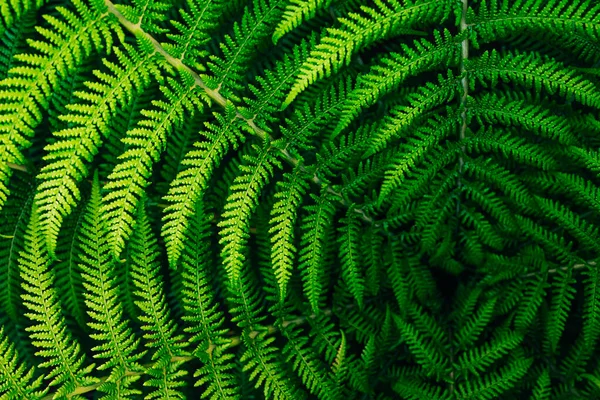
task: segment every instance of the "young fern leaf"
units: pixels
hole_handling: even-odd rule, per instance
[[[50,258],[45,249],[45,242],[39,221],[38,211],[34,205],[25,236],[25,244],[19,262],[20,270],[23,281],[23,302],[28,311],[25,315],[31,322],[31,326],[27,327],[32,343],[38,350],[35,354],[45,360],[39,364],[39,368],[47,369],[44,379],[49,381],[48,386],[58,386],[55,397],[68,396],[73,399],[84,399],[74,393],[77,388],[94,384],[98,380],[90,376],[95,364],[85,365],[84,358],[79,345],[67,329],[67,325],[59,306],[59,301],[54,284],[53,274],[50,269]]]
[[[303,233],[300,241],[299,264],[299,271],[302,276],[304,291],[313,312],[318,313],[321,307],[323,291],[323,266],[326,234],[326,230],[332,225],[335,208],[332,197],[330,194],[325,191],[318,197],[311,195],[316,203],[305,208],[309,213],[303,217],[300,226]]]
[[[186,235],[185,244],[180,262],[180,269],[182,276],[184,311],[183,319],[187,324],[185,332],[192,334],[189,343],[197,343],[193,355],[202,361],[204,365],[195,372],[194,377],[200,377],[195,386],[206,385],[201,398],[220,399],[240,399],[240,392],[238,383],[233,371],[235,365],[233,361],[234,356],[229,349],[231,342],[226,336],[227,330],[224,326],[225,318],[213,293],[209,273],[212,267],[212,262],[210,242],[210,227],[208,217],[205,213],[200,203],[195,214],[191,218],[190,227]]]
[[[543,89],[550,94],[557,94],[562,97],[569,96],[581,104],[600,109],[600,94],[596,85],[591,81],[585,78],[575,70],[534,52],[530,53],[503,53],[493,50],[484,52],[481,56],[467,60],[465,68],[472,78],[486,87],[496,85],[500,79],[506,82],[511,82],[529,89],[535,89],[538,94]]]
[[[169,311],[164,292],[164,286],[159,277],[159,256],[157,242],[151,231],[150,224],[142,202],[138,209],[135,228],[130,245],[133,262],[132,277],[137,290],[136,293],[138,300],[135,302],[141,312],[139,318],[142,323],[146,347],[152,352],[153,365],[145,371],[150,377],[144,385],[157,388],[147,395],[145,399],[159,399],[186,398],[179,388],[186,385],[183,379],[188,372],[181,367],[189,355],[185,341]]]
[[[567,35],[575,33],[596,41],[600,35],[600,25],[598,21],[600,14],[600,5],[596,5],[588,0],[551,0],[540,2],[533,0],[526,0],[517,2],[492,2],[484,1],[477,12],[470,12],[469,18],[477,33],[479,42],[486,43],[496,39],[507,31],[514,32],[533,31],[548,34],[552,33],[561,35]]]
[[[330,6],[333,0],[291,0],[286,6],[283,15],[272,36],[273,43],[277,44],[282,37],[297,27],[304,21],[306,21],[312,18],[321,10],[325,9]]]
[[[459,398],[467,400],[488,400],[495,399],[509,388],[511,384],[521,379],[527,372],[534,360],[530,358],[523,358],[514,361],[506,366],[500,369],[497,373],[493,373],[471,381],[468,380],[456,387]]]
[[[243,142],[245,138],[241,129],[241,121],[237,118],[235,110],[232,104],[228,103],[225,110],[225,115],[215,114],[217,124],[206,123],[207,129],[201,133],[208,140],[194,142],[194,149],[188,152],[180,164],[185,167],[172,182],[168,193],[164,199],[170,203],[165,209],[164,224],[162,230],[162,234],[167,244],[167,252],[170,266],[175,268],[184,246],[184,239],[189,223],[189,219],[194,215],[197,202],[202,198],[214,170],[218,167],[230,148],[237,149],[239,143]]]
[[[46,146],[47,154],[44,159],[47,163],[41,170],[37,178],[41,180],[35,200],[40,211],[41,222],[47,238],[47,243],[50,254],[54,254],[58,233],[65,216],[71,213],[74,204],[81,199],[77,184],[89,174],[86,162],[92,161],[103,141],[110,132],[109,120],[116,114],[118,109],[131,101],[134,96],[149,85],[151,73],[157,73],[152,57],[140,55],[133,47],[126,46],[126,52],[115,50],[120,65],[104,60],[104,64],[111,73],[96,71],[95,74],[99,82],[90,82],[86,84],[88,90],[75,93],[82,100],[78,103],[67,106],[70,112],[60,118],[71,126],[53,134],[59,140]]]
[[[364,110],[376,103],[379,99],[396,89],[406,80],[423,72],[436,69],[441,66],[451,65],[457,65],[460,47],[459,43],[466,38],[464,33],[453,37],[447,29],[442,35],[439,31],[434,31],[434,42],[423,39],[414,42],[413,46],[402,45],[403,53],[389,53],[380,58],[371,68],[368,74],[359,75],[356,87],[348,96],[342,107],[342,115],[334,131],[334,136],[349,126],[352,121]]]
[[[275,195],[277,201],[273,206],[271,213],[270,226],[269,233],[271,233],[271,259],[273,268],[279,291],[279,297],[281,301],[285,300],[286,296],[288,282],[291,276],[294,262],[297,250],[293,243],[294,241],[294,230],[297,217],[297,211],[308,188],[308,183],[306,178],[298,166],[290,173],[286,173],[283,181],[278,182],[279,189]]]
[[[420,87],[417,92],[411,93],[407,96],[407,101],[410,105],[400,105],[394,108],[390,111],[390,115],[385,122],[371,137],[369,148],[363,157],[366,158],[385,148],[389,143],[403,135],[407,129],[420,119],[428,115],[426,113],[447,102],[451,101],[457,93],[457,87],[458,80],[450,73],[448,79],[443,79],[440,75],[438,86],[430,83]]]
[[[277,144],[266,141],[261,147],[253,145],[256,155],[248,155],[244,157],[246,163],[239,166],[240,174],[234,181],[230,189],[230,194],[227,200],[222,216],[222,220],[219,224],[221,237],[220,242],[223,246],[221,253],[225,270],[230,283],[238,281],[244,260],[243,251],[249,236],[249,220],[252,213],[259,203],[259,196],[263,188],[273,175],[276,168],[280,170],[281,164],[275,153]]]
[[[24,399],[39,400],[43,398],[47,392],[47,389],[42,388],[43,380],[43,376],[39,376],[35,378],[36,372],[33,367],[28,368],[20,361],[18,353],[13,345],[5,334],[3,327],[0,327],[0,398],[9,400],[16,399]]]
[[[175,43],[167,43],[163,44],[165,50],[174,57],[180,60],[184,64],[193,66],[200,58],[204,58],[208,53],[204,46],[211,40],[210,33],[217,29],[220,8],[224,6],[225,1],[221,0],[199,1],[201,0],[187,0],[186,3],[188,10],[181,8],[179,12],[183,21],[173,20],[169,21],[179,33],[167,33],[167,37]]]
[[[59,293],[62,306],[65,310],[65,314],[73,318],[82,329],[87,330],[87,326],[86,322],[87,318],[84,301],[84,288],[82,282],[81,270],[78,264],[79,242],[79,237],[85,214],[82,209],[84,207],[80,207],[71,216],[66,219],[59,235],[57,243],[56,254],[58,259],[56,263],[56,281],[57,287],[63,288]]]
[[[547,336],[551,353],[555,353],[558,348],[558,344],[566,326],[566,322],[572,303],[577,291],[572,285],[576,282],[573,278],[571,269],[558,271],[554,279],[553,286],[553,295],[552,302],[547,324]]]
[[[600,335],[600,272],[596,266],[588,266],[584,272],[586,276],[584,282],[585,286],[584,319],[582,333],[586,345],[591,347],[596,346]]]
[[[359,215],[354,211],[354,207],[349,207],[345,218],[341,220],[342,226],[340,229],[341,233],[339,238],[341,269],[342,278],[348,287],[350,292],[357,302],[358,306],[362,309],[364,305],[365,279],[362,270],[362,261],[360,256],[359,245],[360,227],[361,223]]]
[[[7,184],[12,172],[8,163],[25,164],[25,159],[21,151],[31,145],[30,141],[35,129],[42,121],[42,112],[48,108],[50,95],[59,88],[59,82],[75,70],[94,52],[99,52],[105,47],[110,48],[112,41],[109,31],[110,24],[105,21],[107,15],[97,11],[92,11],[80,0],[73,0],[77,13],[62,7],[56,8],[62,19],[48,15],[44,16],[50,27],[37,29],[43,39],[30,42],[30,46],[37,54],[25,53],[14,56],[20,63],[9,71],[9,76],[0,82],[0,210],[5,202],[8,194]]]
[[[12,189],[11,196],[2,211],[2,218],[0,226],[2,230],[2,235],[0,239],[0,308],[1,312],[8,316],[13,323],[17,322],[22,309],[19,295],[22,290],[20,286],[20,279],[18,263],[20,253],[23,249],[24,243],[24,237],[30,215],[32,199],[32,193],[27,190],[25,191]],[[14,178],[13,182],[18,180]]]
[[[208,65],[215,77],[205,77],[208,86],[219,90],[223,90],[232,101],[239,100],[236,94],[245,86],[242,82],[248,68],[248,64],[256,54],[254,49],[271,35],[274,25],[280,19],[282,0],[253,0],[243,11],[241,24],[235,23],[232,34],[225,37],[220,46],[224,56],[220,58],[213,55]]]
[[[308,59],[304,64],[302,71],[294,83],[284,103],[286,107],[304,90],[318,79],[330,76],[349,64],[353,55],[357,52],[383,39],[404,34],[420,34],[414,28],[429,24],[440,23],[447,18],[452,8],[452,2],[447,0],[377,0],[374,7],[361,7],[363,15],[356,13],[350,13],[347,18],[339,18],[340,26],[327,29],[320,42],[314,49]]]
[[[190,76],[183,75],[184,81],[183,85],[172,79],[168,80],[169,84],[161,87],[166,101],[156,100],[152,102],[156,109],[141,111],[146,119],[139,121],[137,127],[130,130],[122,140],[127,147],[123,154],[119,158],[119,162],[109,176],[104,188],[108,192],[103,200],[104,206],[103,210],[108,221],[108,227],[111,237],[110,242],[113,253],[118,256],[125,246],[125,242],[131,233],[134,222],[133,216],[146,187],[152,171],[152,166],[160,157],[166,146],[166,138],[173,128],[180,124],[186,114],[202,110],[204,104],[200,101],[197,87]]]
[[[139,341],[135,337],[125,318],[122,305],[119,301],[117,282],[117,270],[109,250],[104,217],[101,212],[101,200],[97,173],[94,174],[91,196],[86,208],[78,239],[79,251],[79,268],[82,273],[83,285],[85,289],[85,302],[90,319],[87,324],[94,332],[89,336],[100,344],[91,349],[95,352],[95,358],[107,360],[97,368],[103,370],[110,370],[110,376],[97,388],[106,394],[103,399],[132,399],[141,394],[139,390],[132,388],[133,383],[139,379],[139,373],[143,370],[139,362],[144,353],[138,351]]]

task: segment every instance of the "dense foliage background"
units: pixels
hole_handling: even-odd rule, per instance
[[[600,4],[591,0],[0,0],[0,399],[165,399],[182,398],[259,399],[600,399],[600,178]]]

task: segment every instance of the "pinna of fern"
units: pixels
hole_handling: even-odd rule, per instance
[[[592,398],[600,397],[599,184],[599,90],[600,6],[591,0],[378,0],[374,1],[230,0],[172,2],[168,0],[9,0],[0,5],[0,380],[0,399],[105,398],[439,399]]]

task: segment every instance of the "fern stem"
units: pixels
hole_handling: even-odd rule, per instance
[[[7,162],[6,165],[10,168],[16,170],[22,171],[28,173],[30,173],[29,172],[26,166],[17,164],[11,162]]]
[[[462,109],[461,114],[461,123],[459,135],[459,139],[461,142],[465,139],[467,126],[467,114],[466,105],[469,92],[469,83],[465,63],[469,56],[469,40],[467,35],[461,43],[461,48],[460,69],[462,76],[461,82],[463,91],[460,101],[460,105]],[[454,356],[454,348],[450,348],[450,363],[452,366],[449,377],[449,392],[454,396],[455,385]],[[462,33],[467,30],[467,26],[466,15],[469,7],[468,0],[462,0],[462,9],[460,23],[460,32]],[[459,174],[457,180],[457,185],[459,189],[462,184],[461,175],[462,177],[464,163],[463,154],[466,148],[461,145],[461,153],[458,160],[459,164]],[[458,198],[456,206],[456,216],[459,217],[460,209],[460,198]],[[450,330],[450,344],[453,340],[453,332]]]
[[[203,90],[210,99],[223,108],[226,106],[228,99],[219,93],[219,88],[215,89],[209,88],[201,77],[193,70],[182,62],[182,60],[174,57],[166,51],[162,45],[153,37],[142,29],[139,23],[135,24],[128,20],[116,7],[110,0],[104,0],[109,13],[113,14],[124,28],[134,35],[142,37],[150,42],[156,52],[162,55],[167,62],[177,70],[184,71],[192,77],[195,84]],[[265,131],[256,125],[253,118],[248,118],[244,116],[236,109],[236,117],[242,119],[251,129],[254,134],[262,140],[266,140],[273,141],[273,138]],[[291,155],[285,146],[284,148],[275,146],[287,162],[293,167],[297,166],[302,172],[307,173],[306,169],[303,165],[299,165],[300,161]],[[354,211],[360,215],[362,220],[370,224],[378,226],[374,221],[374,219],[368,216],[365,211],[359,208],[354,208]],[[327,191],[337,197],[339,202],[343,205],[347,207],[349,206],[340,193],[327,186]],[[314,174],[310,180],[318,186],[324,186],[327,184]]]
[[[591,261],[588,262],[584,264],[576,264],[571,267],[564,267],[556,268],[548,270],[548,274],[553,274],[558,272],[559,271],[564,271],[569,269],[574,270],[582,269],[583,268],[587,266],[595,266],[597,262]],[[538,275],[538,272],[530,272],[532,273],[525,274],[524,277],[530,277]]]
[[[462,95],[460,101],[460,105],[462,109],[461,114],[461,125],[459,135],[459,139],[461,142],[465,139],[467,126],[467,114],[466,105],[469,92],[469,82],[465,62],[469,57],[469,40],[467,35],[461,43],[460,70],[462,77],[461,81],[462,87]],[[469,5],[467,0],[462,0],[462,9],[460,23],[460,32],[462,33],[468,29],[466,18]],[[460,189],[462,184],[461,179],[464,163],[463,154],[465,150],[465,146],[461,146],[461,153],[458,160],[459,164],[459,176],[457,180],[457,184]],[[460,200],[457,201],[456,212],[457,218],[460,211]]]

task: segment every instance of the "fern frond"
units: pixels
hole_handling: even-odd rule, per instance
[[[365,282],[362,265],[361,254],[359,250],[359,244],[360,226],[361,224],[359,215],[354,211],[354,207],[350,207],[347,212],[346,217],[340,221],[343,227],[340,228],[341,234],[339,238],[341,269],[342,278],[348,287],[350,292],[357,302],[359,308],[363,308],[364,302]]]
[[[287,284],[290,279],[297,249],[294,245],[294,231],[298,208],[302,201],[302,199],[308,188],[308,183],[300,168],[296,166],[295,170],[290,173],[285,174],[284,180],[278,183],[279,189],[275,195],[276,202],[271,211],[270,228],[268,232],[272,234],[271,239],[271,256],[272,264],[279,289],[279,296],[282,300],[286,298]]]
[[[282,371],[281,364],[276,362],[277,347],[271,346],[275,338],[264,338],[264,332],[253,337],[246,333],[242,335],[242,342],[246,345],[246,350],[240,359],[244,364],[244,371],[252,371],[250,377],[254,382],[256,388],[262,386],[265,397],[279,400],[290,399],[304,399],[306,396],[295,387],[289,379],[286,379]]]
[[[599,284],[600,280],[600,272],[597,266],[588,266],[584,272],[586,279],[584,280],[585,288],[584,319],[582,330],[584,340],[587,346],[595,346],[600,336],[600,288]]]
[[[172,79],[168,79],[169,84],[161,87],[166,101],[154,100],[153,104],[155,109],[141,111],[146,119],[139,121],[137,127],[130,130],[122,140],[127,147],[123,154],[119,156],[119,162],[109,176],[104,188],[108,192],[103,200],[103,210],[108,221],[108,226],[112,251],[117,257],[125,246],[125,241],[131,233],[134,221],[133,216],[146,187],[151,173],[153,163],[157,161],[166,146],[166,138],[175,125],[180,125],[184,115],[188,113],[192,115],[197,111],[202,110],[203,106],[191,77],[184,75],[184,85]]]
[[[230,103],[226,106],[225,115],[216,114],[217,124],[206,124],[207,129],[201,133],[206,137],[207,141],[199,141],[194,143],[194,149],[189,151],[181,162],[182,166],[188,167],[181,171],[173,181],[165,200],[170,203],[165,209],[164,224],[161,232],[167,243],[167,251],[169,259],[169,263],[172,267],[176,265],[184,245],[183,240],[189,224],[189,219],[194,213],[196,203],[201,199],[213,172],[219,165],[230,148],[237,149],[240,142],[244,140],[244,136],[240,126],[240,122],[236,115],[235,108]]]
[[[14,0],[5,2],[0,5],[0,36],[4,34],[8,30],[14,26],[25,17],[25,15],[40,8],[45,2],[45,0]]]
[[[539,275],[528,278],[525,283],[525,289],[515,317],[515,327],[519,330],[524,331],[533,321],[541,304],[542,304],[547,286],[546,279],[546,271],[539,271]]]
[[[138,349],[140,339],[136,339],[124,316],[123,309],[119,301],[115,266],[108,247],[105,223],[101,211],[101,202],[98,178],[96,172],[93,182],[91,196],[84,215],[78,240],[79,248],[79,267],[82,273],[83,285],[85,289],[86,306],[91,320],[87,323],[94,332],[89,336],[100,343],[92,349],[95,353],[95,358],[107,359],[98,369],[111,371],[110,377],[99,386],[98,390],[106,393],[105,399],[131,398],[142,393],[130,387],[140,376],[128,376],[128,372],[138,372],[143,371],[139,361],[143,355]]]
[[[413,46],[402,45],[402,53],[389,53],[384,55],[371,67],[369,72],[358,76],[356,88],[351,92],[342,107],[342,114],[333,134],[333,136],[345,129],[361,112],[374,104],[382,97],[390,93],[409,78],[429,70],[433,70],[442,65],[447,66],[458,65],[459,44],[465,37],[464,33],[454,37],[446,30],[441,33],[435,30],[433,42],[423,39],[415,41]]]
[[[591,81],[587,79],[573,69],[566,67],[560,63],[536,53],[503,53],[493,50],[484,52],[481,56],[467,60],[465,68],[470,75],[485,88],[496,85],[498,81],[511,82],[529,89],[534,89],[538,94],[543,89],[550,94],[557,94],[562,97],[571,97],[582,104],[596,108],[600,108],[600,97],[597,86]]]
[[[279,20],[281,13],[281,0],[253,0],[243,11],[241,23],[234,23],[233,34],[225,36],[220,46],[224,55],[220,58],[212,56],[208,66],[216,77],[206,77],[208,87],[222,89],[232,101],[238,100],[235,94],[243,88],[241,81],[248,68],[248,63],[255,55],[254,48],[269,38],[274,28],[274,24]]]
[[[531,399],[540,400],[547,400],[551,398],[551,379],[550,374],[547,367],[540,374],[535,387],[533,391]]]
[[[496,398],[510,387],[510,385],[522,378],[527,372],[534,361],[530,358],[522,358],[514,361],[508,365],[502,368],[497,372],[473,381],[467,381],[457,386],[456,390],[461,399],[473,399],[490,400]]]
[[[326,372],[327,367],[321,360],[314,356],[312,350],[308,344],[309,340],[307,336],[302,335],[302,331],[294,326],[294,323],[281,328],[283,334],[288,341],[282,350],[286,357],[286,362],[292,363],[292,368],[298,375],[311,394],[324,399],[334,398],[334,389],[333,382]]]
[[[43,376],[36,377],[36,372],[33,367],[27,368],[21,361],[15,347],[9,340],[4,331],[4,327],[0,327],[0,398],[8,400],[26,399],[37,400],[42,399],[48,390],[42,388]]]
[[[89,375],[95,364],[86,365],[78,343],[69,332],[59,306],[59,301],[54,284],[53,274],[50,269],[50,260],[45,248],[45,242],[39,221],[38,211],[34,206],[25,235],[25,244],[19,262],[20,270],[23,281],[22,285],[24,293],[22,297],[24,305],[29,311],[25,314],[31,321],[32,325],[25,329],[29,332],[32,343],[38,350],[35,354],[45,359],[38,367],[49,370],[45,375],[45,380],[49,380],[49,386],[58,386],[56,397],[69,395],[73,398],[84,398],[72,394],[78,386],[88,386],[98,381]]]
[[[2,285],[0,291],[0,308],[11,321],[15,323],[21,310],[20,304],[20,279],[18,262],[20,253],[23,249],[24,243],[24,237],[30,215],[32,199],[32,194],[27,190],[19,190],[19,185],[12,190],[10,198],[2,210],[0,227],[2,234],[0,238],[0,281]],[[18,179],[13,179],[14,183]]]
[[[166,30],[160,26],[160,23],[166,19],[166,12],[171,6],[170,0],[131,0],[132,4],[120,4],[115,7],[130,21],[135,21],[135,24],[146,32],[155,34],[165,32]]]
[[[475,342],[490,322],[492,318],[497,299],[496,298],[492,298],[486,301],[478,307],[478,309],[474,315],[464,322],[463,326],[459,327],[456,333],[455,340],[458,347],[462,349],[471,347]]]
[[[400,137],[405,133],[406,129],[416,122],[430,111],[444,103],[452,100],[457,93],[458,85],[458,80],[451,75],[446,80],[439,76],[439,84],[433,84],[429,82],[425,85],[420,87],[417,91],[410,93],[407,97],[408,106],[402,104],[390,110],[390,115],[382,126],[372,137],[369,148],[363,157],[367,157],[383,149],[392,141]]]
[[[524,336],[518,333],[510,331],[505,331],[499,333],[493,340],[478,347],[469,349],[462,353],[457,362],[456,370],[463,374],[469,372],[479,377],[488,367],[506,355],[522,343]]]
[[[563,117],[554,114],[547,109],[541,107],[533,96],[512,99],[509,94],[501,95],[493,93],[489,93],[483,96],[467,100],[467,115],[477,120],[481,126],[499,124],[510,126],[520,126],[541,136],[554,140],[563,145],[577,144],[579,141],[569,120]]]
[[[189,65],[193,65],[208,54],[204,47],[211,39],[210,34],[217,28],[218,14],[225,2],[221,0],[204,1],[192,0],[187,0],[188,11],[182,8],[179,11],[182,21],[174,20],[169,21],[179,33],[168,33],[167,37],[175,43],[165,43],[164,46],[168,53],[179,60],[183,63]]]
[[[538,2],[533,0],[515,2],[505,2],[483,1],[477,13],[471,13],[470,18],[478,35],[479,40],[484,43],[494,40],[500,35],[510,32],[543,32],[547,34],[554,33],[564,35],[568,32],[576,33],[597,41],[600,37],[600,26],[597,21],[600,14],[600,7],[587,0],[568,1],[564,0],[551,0],[544,2]]]
[[[41,212],[41,222],[47,238],[47,244],[51,255],[53,255],[59,230],[65,216],[71,212],[75,203],[80,200],[80,192],[76,184],[88,175],[86,163],[92,161],[102,143],[104,137],[110,132],[107,122],[117,111],[121,107],[128,103],[137,93],[149,84],[151,73],[156,72],[151,59],[140,54],[132,47],[126,47],[126,52],[115,50],[119,64],[104,61],[109,73],[98,71],[94,72],[99,81],[86,83],[88,90],[76,93],[81,102],[67,106],[70,112],[61,118],[71,126],[53,134],[58,140],[44,148],[48,152],[45,158],[46,164],[37,176],[40,181],[35,201]]]
[[[196,386],[207,384],[202,398],[221,399],[240,399],[239,385],[232,369],[234,368],[233,355],[228,349],[231,342],[226,336],[227,330],[224,326],[225,320],[223,313],[219,309],[219,304],[212,291],[212,286],[209,280],[209,273],[213,259],[210,257],[211,249],[209,241],[209,224],[208,217],[203,213],[203,209],[200,204],[191,220],[191,226],[187,233],[181,261],[181,271],[183,282],[184,321],[188,324],[184,331],[193,334],[188,342],[197,344],[193,354],[205,364],[193,375],[198,378]]]
[[[557,350],[559,341],[564,331],[568,314],[577,291],[572,285],[576,282],[572,277],[572,269],[560,270],[555,276],[552,291],[552,301],[547,323],[548,339],[550,350],[554,354]]]
[[[139,318],[142,323],[141,329],[145,332],[146,345],[152,352],[152,359],[154,363],[146,372],[150,377],[145,385],[157,388],[147,395],[145,399],[185,398],[179,387],[185,386],[183,379],[188,372],[180,368],[189,354],[186,349],[187,345],[177,325],[170,314],[164,293],[164,288],[159,275],[158,249],[157,242],[151,231],[149,220],[145,211],[143,202],[138,209],[135,228],[131,239],[130,250],[133,259],[132,274],[138,300],[134,301],[141,311]]]
[[[81,271],[78,264],[79,242],[79,237],[85,214],[82,209],[79,209],[64,221],[65,222],[58,237],[56,252],[58,260],[56,266],[56,284],[63,289],[59,293],[60,298],[67,315],[71,317],[79,324],[81,328],[86,329],[86,320],[87,318],[85,309]]]
[[[332,223],[335,208],[331,196],[326,192],[317,197],[310,195],[317,204],[306,206],[306,210],[310,213],[303,217],[300,226],[303,233],[300,241],[299,260],[299,270],[302,277],[305,294],[313,311],[318,313],[322,300],[323,289],[322,276],[322,265],[324,257],[326,231]]]
[[[12,172],[7,163],[23,164],[25,160],[20,150],[31,146],[30,138],[34,135],[34,130],[42,121],[42,111],[48,108],[48,99],[58,87],[59,82],[78,67],[93,52],[101,51],[105,47],[110,47],[112,40],[105,14],[91,10],[80,0],[73,0],[77,13],[62,7],[57,8],[61,18],[45,15],[50,28],[37,28],[42,39],[29,42],[34,53],[23,53],[14,57],[20,63],[9,71],[10,75],[0,82],[0,172],[0,207],[5,203],[8,190],[6,186]]]
[[[445,400],[453,398],[447,391],[440,387],[431,385],[416,376],[411,378],[401,378],[394,383],[393,388],[396,393],[407,399],[414,400],[428,399],[435,400]]]
[[[444,119],[438,118],[432,118],[426,125],[422,125],[418,127],[409,140],[399,148],[390,161],[390,168],[386,170],[384,180],[381,186],[379,197],[380,205],[394,190],[402,185],[403,179],[413,167],[426,157],[430,149],[435,146],[456,130],[459,125],[459,121],[457,117]]]
[[[282,16],[281,20],[276,27],[272,37],[273,43],[277,44],[282,37],[300,25],[304,21],[306,21],[312,18],[321,10],[325,9],[330,6],[333,0],[291,0],[286,6]]]
[[[5,22],[0,21],[0,45],[2,46],[0,52],[0,82],[8,76],[9,72],[17,60],[15,58],[16,55],[26,50],[26,39],[34,30],[36,9],[42,5],[44,1],[35,1],[31,0],[23,2],[19,1],[13,4],[15,15],[11,15],[10,5],[7,3],[2,3],[6,9],[0,12],[1,17],[6,18]]]
[[[244,158],[246,163],[239,166],[240,174],[233,183],[230,189],[230,194],[227,200],[222,217],[223,219],[218,225],[221,229],[220,233],[221,237],[220,242],[223,246],[221,254],[226,272],[231,282],[238,280],[243,263],[243,249],[249,235],[249,218],[253,210],[258,204],[258,198],[264,186],[273,175],[275,168],[281,168],[281,163],[276,157],[274,145],[266,141],[262,147],[254,146],[256,155],[248,155]]]
[[[383,39],[400,35],[415,34],[420,32],[414,29],[428,24],[440,23],[447,18],[452,9],[452,2],[445,0],[396,0],[382,1],[375,1],[375,7],[361,7],[362,15],[358,13],[350,13],[347,18],[338,19],[340,26],[328,28],[304,65],[301,73],[294,83],[284,103],[288,105],[304,90],[318,79],[329,76],[349,64],[353,55],[357,52]]]
[[[415,357],[417,361],[424,369],[424,373],[431,377],[441,377],[447,375],[449,367],[448,360],[439,350],[435,348],[431,340],[424,339],[421,333],[417,331],[413,325],[403,320],[401,317],[395,316],[395,321],[402,334],[403,339],[407,344],[411,352]]]

